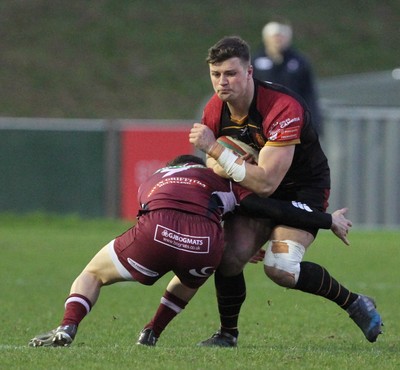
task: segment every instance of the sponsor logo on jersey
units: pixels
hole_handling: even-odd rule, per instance
[[[130,258],[127,259],[127,260],[130,265],[135,269],[141,273],[147,276],[152,277],[156,277],[160,274],[158,272],[154,271],[151,270],[147,268]]]
[[[294,117],[296,118],[287,118],[286,120],[279,122],[277,122],[273,125],[275,126],[280,125],[278,126],[282,129],[286,127],[291,124],[291,123],[300,121],[300,118],[298,117]]]
[[[210,237],[206,236],[195,236],[184,234],[178,232],[158,224],[155,229],[154,240],[167,246],[187,252],[204,254],[209,253],[210,243]]]
[[[210,266],[206,267],[205,267],[200,270],[194,269],[190,269],[189,272],[192,275],[198,277],[208,277],[212,275],[214,271],[214,267]]]
[[[299,120],[300,119],[293,119],[288,123],[284,123],[288,121],[288,120],[282,122],[278,122],[274,124],[273,128],[269,131],[269,140],[272,141],[289,141],[297,139],[299,137],[300,127],[298,126],[291,127],[287,127],[291,122]]]
[[[292,205],[297,208],[304,210],[308,212],[313,212],[313,211],[307,204],[295,201],[292,201]]]
[[[170,176],[171,173],[167,173],[167,174],[163,176],[163,179],[157,182],[147,195],[147,197],[149,197],[156,191],[166,185],[174,184],[181,185],[188,185],[199,186],[206,189],[207,185],[205,183],[197,179],[186,177]],[[164,178],[166,175],[170,177],[168,177]],[[206,168],[203,165],[202,168]]]

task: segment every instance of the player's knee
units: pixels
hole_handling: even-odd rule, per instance
[[[108,285],[112,284],[117,281],[116,276],[113,269],[110,269],[110,266],[108,264],[100,265],[91,261],[85,268],[82,272],[80,276],[82,277],[82,281],[89,283],[91,282],[94,285],[102,286],[104,285]]]
[[[274,282],[279,285],[283,287],[289,288],[293,288],[295,285],[295,278],[293,274],[283,270],[273,267],[264,265],[264,271],[267,276]]]
[[[221,262],[218,268],[218,271],[224,276],[235,276],[242,272],[245,265],[245,262],[241,261],[241,260],[234,257],[235,256],[231,256],[228,258],[224,258]]]
[[[104,275],[101,270],[97,270],[86,267],[81,273],[78,278],[83,282],[87,284],[99,285],[103,285],[107,284],[108,280],[107,276],[104,276]]]
[[[252,245],[248,245],[242,244],[240,245],[227,245],[224,252],[221,262],[218,268],[222,275],[227,276],[234,276],[242,272],[246,264],[252,256],[256,253],[256,248]]]
[[[267,276],[277,284],[289,288],[293,288],[297,282],[300,272],[300,262],[301,262],[305,252],[304,246],[296,242],[289,240],[285,240],[281,241],[277,240],[269,241],[264,260],[264,270]]]

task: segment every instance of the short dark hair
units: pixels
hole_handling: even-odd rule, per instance
[[[208,50],[208,54],[206,60],[207,64],[212,64],[224,62],[226,60],[234,57],[238,57],[242,62],[250,62],[250,48],[246,41],[237,36],[228,36],[230,37],[225,37],[220,40],[213,46]]]
[[[188,154],[183,154],[185,155],[180,155],[171,160],[165,164],[169,167],[172,166],[183,165],[189,163],[194,163],[199,164],[204,166],[206,165],[203,159],[197,156],[192,155]]]

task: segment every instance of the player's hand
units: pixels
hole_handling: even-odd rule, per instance
[[[252,263],[256,263],[260,262],[264,260],[265,252],[265,250],[264,249],[260,249],[255,255],[250,258],[249,262]]]
[[[217,161],[213,158],[212,157],[208,157],[207,160],[207,167],[212,168],[213,172],[221,177],[229,179],[230,178],[229,176],[223,168],[223,167],[219,165]]]
[[[344,216],[345,214],[348,210],[348,208],[342,208],[332,213],[332,224],[331,229],[333,233],[347,245],[350,245],[349,240],[347,239],[348,231],[349,233],[349,228],[352,227],[352,222]]]
[[[211,147],[216,143],[216,139],[213,132],[210,128],[203,124],[198,123],[194,123],[194,124],[190,131],[189,136],[189,142],[193,144],[196,148],[206,153],[208,153]]]

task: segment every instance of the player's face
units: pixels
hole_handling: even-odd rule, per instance
[[[248,90],[249,83],[252,79],[252,68],[250,64],[244,65],[239,58],[235,57],[220,63],[213,64],[209,64],[210,74],[211,80],[214,90],[221,100],[225,102],[234,102],[246,97],[246,94]]]

